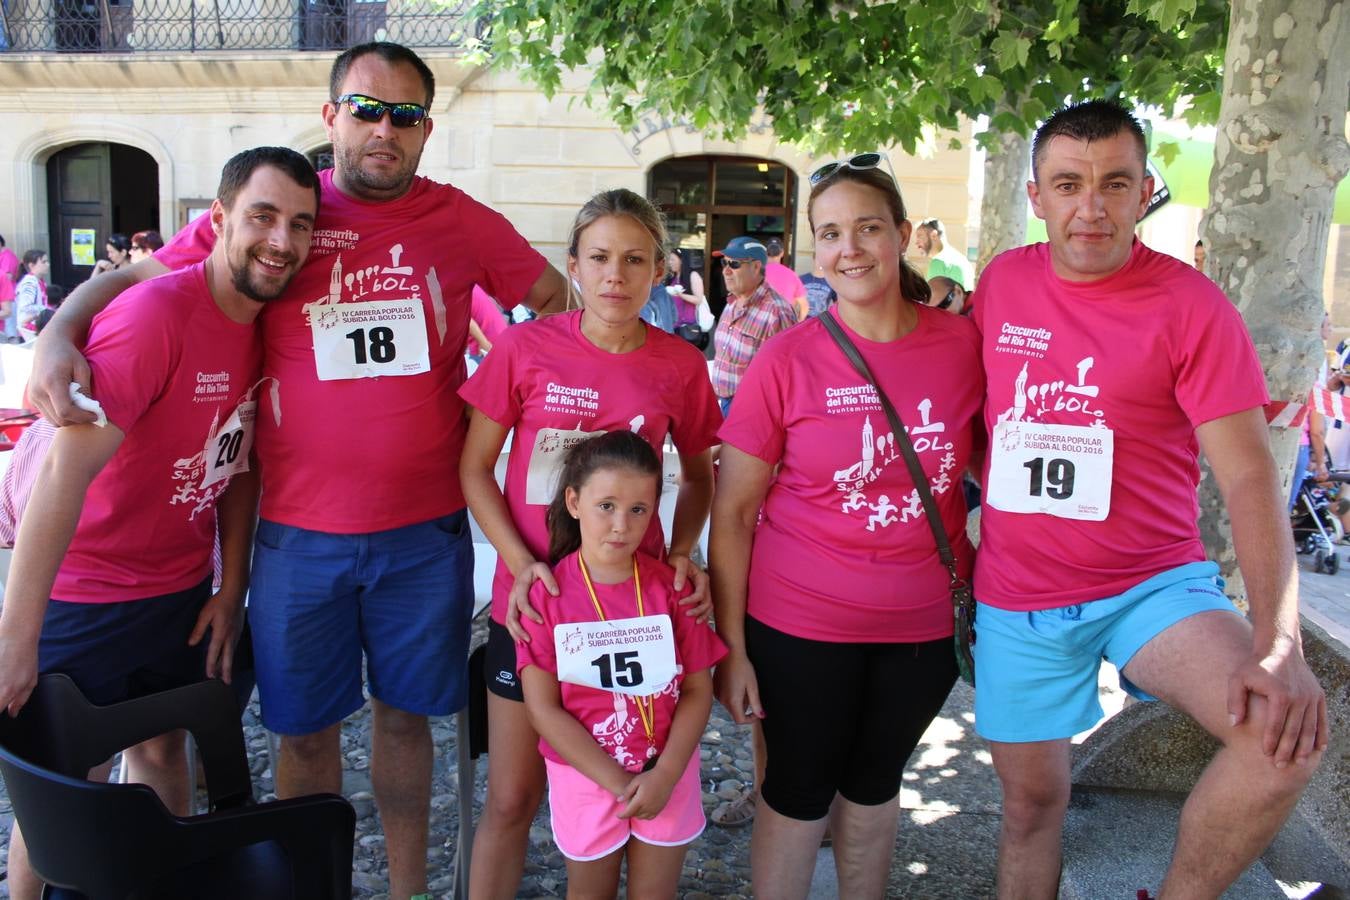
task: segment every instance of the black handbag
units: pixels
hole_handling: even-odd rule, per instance
[[[675,326],[675,334],[701,350],[706,349],[709,339],[709,333],[696,323],[686,323]]]
[[[927,478],[902,421],[892,404],[876,382],[862,356],[835,319],[833,310],[827,310],[818,317],[859,375],[874,388],[885,413],[921,501],[936,543],[940,560],[949,573],[950,592],[954,621],[954,650],[961,679],[972,685],[976,684],[972,649],[976,639],[974,625],[975,606],[969,582],[959,576],[954,555],[936,506]]]

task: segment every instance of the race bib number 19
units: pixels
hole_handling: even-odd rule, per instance
[[[561,623],[553,628],[558,681],[635,696],[646,696],[659,692],[676,677],[673,627],[669,615],[661,614],[596,622]]]
[[[430,370],[428,343],[425,318],[421,301],[416,299],[322,304],[308,307],[318,379],[325,381],[375,377],[419,374]]]
[[[1010,421],[1002,421],[996,426],[990,443],[991,463],[985,500],[995,509],[1016,513],[1038,513],[1085,521],[1103,521],[1109,513],[1112,481],[1113,433],[1110,429]]]

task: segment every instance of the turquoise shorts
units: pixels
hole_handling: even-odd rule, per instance
[[[1102,658],[1122,670],[1136,652],[1157,635],[1183,619],[1212,609],[1240,614],[1223,592],[1216,563],[1199,561],[1162,572],[1120,594],[1100,600],[1034,612],[1015,612],[977,603],[975,657],[976,669],[975,730],[987,740],[1013,743],[1063,739],[1091,728],[1105,715],[1098,698],[1098,675]],[[1120,687],[1141,700],[1157,700],[1130,683],[1121,673]]]

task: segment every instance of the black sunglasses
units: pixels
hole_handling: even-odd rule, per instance
[[[402,128],[414,127],[422,123],[428,114],[426,107],[413,103],[388,103],[362,94],[348,93],[336,99],[334,104],[345,104],[353,117],[364,122],[379,122],[387,111],[389,113],[391,122],[395,127]]]
[[[941,309],[946,309],[950,307],[956,298],[956,286],[954,285],[940,302],[936,304],[936,308]]]
[[[856,155],[848,159],[828,163],[815,170],[809,177],[809,183],[813,186],[834,175],[843,168],[849,168],[860,170],[876,168],[882,163],[884,156],[878,152],[869,152]]]
[[[735,270],[750,262],[750,260],[727,258],[723,258],[722,262],[725,267]]]

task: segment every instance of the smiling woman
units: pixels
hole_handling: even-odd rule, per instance
[[[839,300],[836,306],[772,339],[752,361],[719,437],[723,440],[710,543],[717,628],[730,652],[717,671],[718,698],[740,723],[760,718],[767,747],[766,772],[752,840],[752,879],[758,896],[804,897],[829,817],[839,860],[840,896],[883,895],[897,827],[897,795],[908,756],[944,701],[956,677],[948,573],[939,562],[923,503],[879,402],[878,388],[911,424],[914,448],[963,577],[969,577],[974,553],[965,535],[965,503],[959,487],[966,466],[980,453],[973,424],[983,397],[976,329],[964,318],[925,306],[929,285],[902,260],[911,233],[902,200],[893,179],[867,154],[820,169],[807,206],[819,265]],[[876,388],[858,374],[825,327],[826,318],[838,323],[876,377]]]

